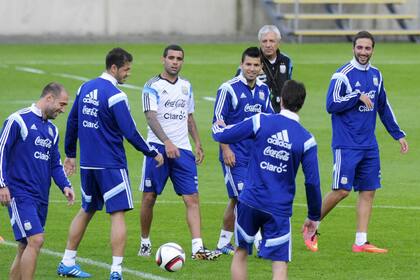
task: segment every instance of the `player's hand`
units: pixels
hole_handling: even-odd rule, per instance
[[[398,140],[400,144],[401,148],[400,151],[403,155],[404,154],[408,152],[408,143],[405,138],[406,137],[403,137]]]
[[[154,159],[157,163],[156,167],[159,167],[163,165],[164,163],[164,159],[162,154],[158,152],[158,155],[155,156]]]
[[[68,201],[68,205],[73,205],[75,200],[75,195],[74,190],[70,187],[65,187],[63,190],[63,194],[64,194]]]
[[[64,161],[64,170],[67,176],[69,176],[73,175],[76,171],[76,159],[74,158],[68,158],[66,157]]]
[[[311,219],[307,218],[306,219],[301,229],[301,233],[303,233],[305,228],[307,228],[307,231],[305,236],[304,237],[305,240],[309,239],[315,234],[319,224],[319,222],[310,220]]]
[[[168,139],[164,142],[165,147],[165,151],[168,158],[175,159],[173,158],[178,158],[180,157],[180,153],[178,148]]]
[[[221,119],[219,119],[213,124],[215,124],[222,127],[226,127],[226,126],[225,122]]]
[[[196,160],[195,161],[197,165],[199,165],[203,162],[204,158],[204,152],[201,146],[201,144],[196,144],[195,149],[196,154],[195,157],[196,155]]]
[[[2,187],[4,188],[0,188],[0,202],[2,206],[9,206],[10,204],[11,198],[10,193],[8,187]]]
[[[363,102],[368,109],[372,109],[374,105],[370,98],[365,94],[361,94],[359,98],[359,100]]]
[[[234,167],[236,163],[236,159],[235,155],[231,149],[230,149],[229,145],[225,144],[221,144],[222,149],[222,153],[224,164],[230,167]]]

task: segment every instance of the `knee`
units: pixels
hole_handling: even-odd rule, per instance
[[[199,199],[198,194],[195,194],[191,195],[184,195],[184,201],[187,207],[190,208],[199,208]]]
[[[340,190],[336,190],[336,195],[339,196],[340,200],[346,198],[350,193],[350,191],[342,189],[338,189]]]
[[[32,247],[38,250],[40,250],[44,243],[44,235],[42,234],[37,234],[28,238],[28,246]]]
[[[154,193],[143,193],[142,204],[142,206],[146,207],[151,208],[153,207],[156,201],[157,195]]]

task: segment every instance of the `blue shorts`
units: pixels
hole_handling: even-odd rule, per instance
[[[236,162],[235,166],[234,167],[230,167],[226,165],[222,162],[222,168],[223,170],[225,183],[226,185],[229,198],[237,198],[242,190],[243,189],[245,180],[248,175],[249,170],[248,168],[248,164],[240,163]]]
[[[254,237],[260,228],[261,228],[262,241],[260,246],[259,255],[260,257],[274,261],[279,261],[290,262],[292,250],[291,229],[290,218],[288,217],[275,216],[269,213],[261,211],[239,201],[236,207],[235,236],[236,245],[247,250],[248,254],[252,254],[252,252]]]
[[[25,197],[13,197],[10,204],[8,208],[11,223],[15,238],[15,240],[26,244],[26,238],[44,232],[44,228],[46,221],[48,210],[48,205],[38,202],[33,199]]]
[[[334,159],[332,190],[343,189],[349,191],[353,188],[356,191],[372,191],[381,187],[380,182],[380,166],[379,149],[373,149],[365,150],[359,149],[333,149]]]
[[[90,212],[102,209],[105,202],[107,214],[119,211],[124,211],[133,209],[133,202],[128,174],[126,169],[81,169],[81,183],[82,203],[82,207],[86,212]]]
[[[142,178],[139,189],[144,192],[153,192],[159,195],[163,192],[166,183],[169,177],[173,184],[175,192],[179,195],[189,195],[198,193],[198,180],[196,163],[194,154],[190,150],[179,149],[180,153],[180,158],[172,159],[167,158],[164,145],[160,145],[155,143],[149,143],[157,148],[160,153],[164,156],[164,164],[160,167],[156,167],[156,162],[154,158],[148,157],[144,158],[142,174]]]

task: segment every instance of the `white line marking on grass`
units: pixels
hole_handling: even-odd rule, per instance
[[[202,97],[204,98],[202,99],[213,102],[217,100],[216,99],[215,97],[204,96],[206,97]]]
[[[27,67],[16,66],[15,68],[16,70],[30,73],[39,74],[46,74],[46,72],[42,70],[33,68]]]
[[[85,82],[91,79],[89,78],[71,74],[63,73],[49,73],[45,71],[38,69],[26,67],[16,66],[15,69],[19,71],[22,71],[30,73],[41,74],[48,74],[61,77],[66,78],[77,80]],[[129,84],[121,84],[120,87],[128,88],[131,89],[140,90],[143,88],[138,86]]]
[[[408,210],[420,210],[420,206],[405,206],[385,205],[373,205],[373,208],[384,209],[389,209]],[[200,204],[213,205],[227,205],[228,201],[200,201]],[[175,200],[177,201],[169,200],[157,200],[156,203],[161,204],[183,204],[185,203],[181,200]],[[353,205],[338,205],[335,207],[342,208],[355,208],[355,206]],[[65,200],[50,200],[49,203],[67,203],[67,201]],[[307,205],[303,203],[294,203],[294,206],[303,207],[307,207]]]
[[[166,278],[149,273],[147,273],[127,268],[123,268],[123,272],[127,273],[144,278],[144,279],[159,280],[171,280],[168,278]],[[110,270],[111,269],[111,265],[101,262],[97,261],[87,258],[77,257],[78,262]],[[41,253],[44,254],[56,257],[62,258],[63,254],[58,252],[53,251],[48,249],[41,249]],[[4,245],[12,247],[17,247],[17,244],[12,242],[6,241],[2,241],[0,245]]]

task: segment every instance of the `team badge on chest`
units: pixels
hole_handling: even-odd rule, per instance
[[[373,82],[374,86],[378,86],[379,82],[378,84],[378,79],[375,75],[373,78]]]
[[[54,135],[53,131],[51,127],[49,127],[48,130],[49,135],[52,137],[54,137]]]
[[[259,98],[264,101],[265,100],[265,96],[264,91],[259,91]]]
[[[182,86],[181,88],[182,92],[184,95],[188,95],[188,88],[186,86]]]

